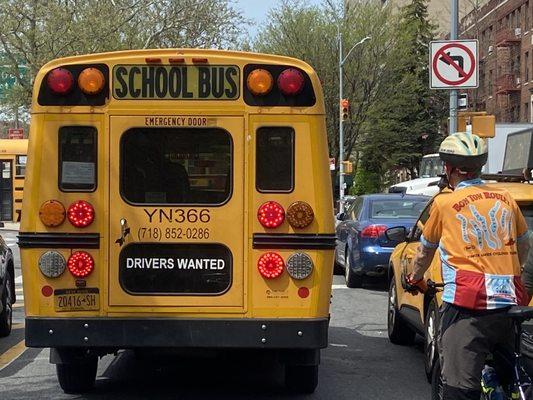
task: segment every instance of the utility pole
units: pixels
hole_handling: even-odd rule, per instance
[[[458,97],[458,90],[456,89],[450,91],[449,119],[449,133],[450,135],[457,132],[457,119]],[[451,19],[450,40],[458,40],[458,21],[459,17],[458,4],[458,0],[451,0]]]
[[[338,25],[339,62],[339,107],[341,106],[343,99],[343,66],[348,58],[356,47],[371,39],[370,36],[365,37],[354,45],[352,47],[343,59],[342,37],[340,32],[340,28]],[[344,160],[344,143],[343,118],[340,111],[339,114],[339,196],[340,206],[342,207],[344,196],[344,167],[342,163]]]

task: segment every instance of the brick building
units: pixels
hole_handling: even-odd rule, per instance
[[[476,8],[461,20],[461,38],[473,38],[479,40],[479,89],[469,90],[469,97],[470,109],[487,112],[496,115],[497,122],[532,122],[533,81],[533,0],[490,0],[486,5]]]

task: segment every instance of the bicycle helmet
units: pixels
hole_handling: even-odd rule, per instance
[[[488,152],[486,144],[484,140],[476,135],[471,133],[459,132],[446,137],[441,144],[439,149],[439,153],[441,160],[453,167],[466,172],[473,172],[479,170],[487,162],[488,156]]]

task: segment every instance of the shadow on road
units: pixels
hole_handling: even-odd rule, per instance
[[[286,393],[283,384],[283,370],[273,357],[261,352],[240,352],[225,356],[193,358],[189,357],[166,356],[162,359],[140,358],[131,351],[121,352],[99,376],[94,391],[80,396],[71,396],[63,394],[57,383],[54,366],[43,364],[38,369],[39,375],[17,387],[12,384],[27,373],[23,367],[10,381],[2,392],[2,398],[11,399],[43,398],[66,399],[176,399],[305,399],[401,399],[420,400],[429,398],[429,386],[425,381],[423,369],[422,352],[415,348],[393,346],[385,338],[362,336],[351,329],[331,327],[330,332],[330,343],[343,343],[344,347],[330,347],[322,353],[322,363],[320,369],[320,384],[315,394],[307,396],[296,396]]]

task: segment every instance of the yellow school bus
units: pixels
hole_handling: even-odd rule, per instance
[[[28,144],[28,139],[0,139],[0,221],[7,222],[20,222],[24,184],[26,164]]]
[[[317,74],[305,62],[280,56],[211,50],[170,49],[116,52],[59,59],[45,65],[37,75],[34,86],[26,185],[19,244],[21,250],[26,314],[26,346],[49,347],[62,389],[68,392],[82,392],[94,384],[98,357],[122,349],[147,350],[157,348],[263,349],[274,352],[285,365],[286,387],[297,392],[313,392],[318,380],[319,349],[326,347],[335,239],[323,96]]]

